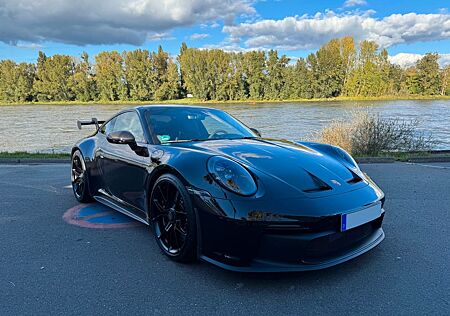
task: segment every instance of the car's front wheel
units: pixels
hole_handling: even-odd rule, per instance
[[[76,150],[72,155],[71,164],[71,176],[72,188],[75,196],[78,201],[84,203],[92,201],[92,197],[89,191],[89,186],[88,188],[89,182],[88,175],[85,163],[82,155],[80,151]]]
[[[169,257],[174,260],[180,262],[187,262],[195,260],[196,256],[196,219],[189,195],[183,183],[175,176],[171,174],[165,174],[158,178],[153,187],[150,200],[151,212],[151,222],[153,227],[153,231],[157,242],[162,251]]]

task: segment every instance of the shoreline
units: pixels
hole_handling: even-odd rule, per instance
[[[450,162],[450,150],[432,150],[434,151],[414,152],[383,153],[377,156],[360,157],[356,156],[355,159],[358,163],[383,163],[406,162],[418,163],[429,162]],[[48,153],[9,152],[0,152],[0,164],[12,164],[45,163],[70,163],[70,153],[60,153],[56,154]]]
[[[153,100],[145,101],[129,101],[125,100],[111,101],[104,101],[100,100],[96,101],[89,101],[85,102],[81,101],[69,101],[29,102],[5,103],[0,102],[0,106],[29,106],[52,105],[135,105],[158,104],[186,104],[190,105],[221,104],[243,104],[252,105],[268,103],[272,103],[281,104],[290,103],[335,102],[352,101],[356,102],[375,101],[407,101],[412,100],[425,101],[450,100],[450,96],[434,95],[422,96],[424,95],[407,95],[405,96],[392,96],[370,97],[346,97],[324,98],[300,99],[272,100],[252,100],[248,99],[242,100],[229,100],[225,101],[213,100],[204,100],[193,98],[187,98],[170,100],[158,101]]]

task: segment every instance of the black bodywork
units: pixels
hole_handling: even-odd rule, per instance
[[[100,127],[93,135],[82,140],[74,146],[73,151],[80,150],[83,155],[89,177],[89,190],[95,199],[144,223],[149,224],[152,212],[149,206],[149,193],[157,178],[163,174],[170,173],[179,178],[188,190],[197,219],[197,251],[198,257],[224,268],[236,271],[295,271],[325,268],[351,259],[373,248],[383,240],[384,233],[381,227],[384,214],[384,209],[380,217],[365,224],[346,231],[341,231],[341,215],[376,204],[384,205],[384,194],[368,176],[362,174],[354,161],[335,147],[326,144],[293,142],[256,137],[247,139],[227,139],[170,143],[161,143],[152,133],[152,129],[143,115],[144,110],[154,106],[143,106],[127,110],[138,114],[145,133],[143,140],[135,144],[138,148],[108,141],[106,131]],[[250,196],[243,196],[226,190],[213,179],[207,170],[207,160],[213,156],[224,156],[244,166],[253,176],[257,185],[257,192]],[[312,175],[327,184],[327,188],[310,190],[304,187],[304,178]]]

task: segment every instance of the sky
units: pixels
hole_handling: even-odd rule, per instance
[[[178,54],[181,43],[186,42],[189,47],[206,48],[219,48],[231,51],[264,50],[275,48],[281,53],[293,58],[306,56],[333,38],[351,35],[358,41],[367,39],[376,41],[380,46],[388,50],[392,62],[408,67],[427,52],[438,52],[441,56],[440,65],[450,64],[450,18],[449,1],[421,0],[328,0],[321,1],[301,0],[95,0],[0,0],[0,59],[10,59],[20,62],[35,62],[39,49],[48,55],[61,54],[80,56],[84,50],[91,56],[106,50],[133,50],[138,48],[154,50],[160,45],[172,55]]]

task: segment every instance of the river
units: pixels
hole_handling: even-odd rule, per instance
[[[285,103],[246,104],[228,104],[210,105],[227,111],[248,125],[258,129],[265,137],[281,138],[296,140],[310,139],[313,134],[334,120],[349,117],[353,110],[367,110],[373,113],[378,113],[384,118],[419,119],[419,128],[428,133],[432,133],[437,143],[434,149],[450,149],[450,100],[414,101],[395,100],[397,101],[347,101],[325,102]],[[93,128],[89,126],[80,131],[76,126],[77,119],[89,119],[94,116],[100,120],[108,118],[120,110],[129,107],[129,105],[26,105],[22,106],[0,106],[0,152],[8,151],[51,152],[67,152],[77,140],[92,133]]]

